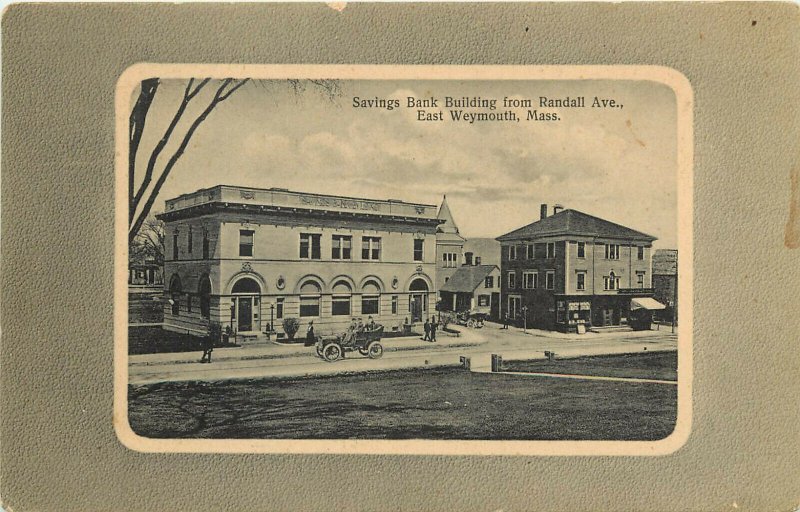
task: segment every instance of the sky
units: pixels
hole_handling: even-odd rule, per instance
[[[281,187],[296,191],[395,200],[440,205],[444,194],[463,236],[493,238],[539,219],[540,203],[559,204],[621,224],[657,237],[657,248],[677,248],[677,137],[675,96],[669,87],[650,81],[391,81],[338,81],[339,94],[333,98],[311,83],[299,93],[285,81],[250,81],[215,108],[198,130],[167,180],[155,204],[154,211],[163,211],[165,199],[221,183],[262,188]],[[452,122],[442,102],[445,96],[497,98],[497,112],[503,112],[502,97],[538,99],[541,95],[556,98],[585,96],[587,108],[533,108],[559,114],[561,121],[525,121],[526,108],[513,109],[523,118],[520,122]],[[171,80],[161,83],[147,120],[137,162],[137,180],[142,176],[145,161],[176,111],[187,81]],[[405,108],[407,96],[439,98],[439,106],[448,121],[418,122],[416,109]],[[219,83],[212,81],[192,102],[175,134],[182,134],[210,98]],[[400,100],[401,109],[353,108],[353,98]],[[623,108],[590,108],[593,97],[614,98]],[[175,136],[160,158],[165,162],[180,139]]]

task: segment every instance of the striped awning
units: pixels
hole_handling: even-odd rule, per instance
[[[666,306],[652,298],[648,298],[635,298],[631,300],[631,310],[641,309],[654,310],[662,310],[666,308]]]

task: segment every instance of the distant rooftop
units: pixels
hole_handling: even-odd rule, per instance
[[[441,287],[441,291],[450,292],[461,292],[472,293],[479,285],[483,283],[486,277],[489,276],[494,269],[499,268],[495,265],[473,265],[459,267],[458,269],[445,284]]]
[[[524,240],[547,236],[571,235],[594,236],[608,238],[650,242],[655,241],[655,237],[612,222],[576,210],[566,209],[498,237],[497,240],[502,241]]]

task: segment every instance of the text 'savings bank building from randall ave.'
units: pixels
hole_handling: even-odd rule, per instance
[[[167,200],[165,212],[158,217],[165,222],[165,286],[169,300],[165,305],[164,328],[203,335],[212,321],[241,333],[264,333],[270,323],[279,336],[283,335],[282,320],[286,317],[299,318],[301,337],[312,319],[318,333],[344,332],[353,317],[372,318],[388,330],[397,329],[406,321],[421,321],[435,311],[435,275],[437,206],[392,200],[376,200],[302,193],[275,188],[261,189],[220,185]]]

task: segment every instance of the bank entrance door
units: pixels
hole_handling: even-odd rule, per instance
[[[249,297],[238,297],[238,331],[241,332],[251,331],[253,325],[252,321],[253,299]]]
[[[410,285],[410,293],[411,291],[409,306],[412,323],[422,321],[427,312],[428,285],[422,278],[416,278]]]

